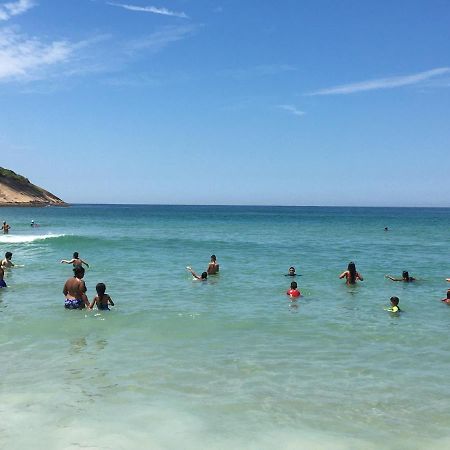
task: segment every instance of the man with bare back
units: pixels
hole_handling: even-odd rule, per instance
[[[63,289],[63,293],[66,297],[65,302],[65,309],[82,309],[89,306],[89,302],[86,293],[87,289],[85,283],[83,279],[85,271],[83,267],[76,267],[74,270],[74,277],[69,278],[66,282]]]

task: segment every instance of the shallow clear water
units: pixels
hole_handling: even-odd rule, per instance
[[[12,227],[10,236],[0,236],[0,252],[13,251],[13,262],[25,265],[8,271],[5,278],[9,288],[0,291],[0,448],[155,448],[242,448],[258,449],[287,448],[448,448],[450,444],[450,385],[447,381],[450,365],[447,336],[450,322],[450,308],[440,302],[450,285],[444,281],[450,274],[448,261],[450,209],[113,206],[74,206],[69,208],[1,209],[0,214]],[[70,258],[74,250],[91,265],[85,278],[90,299],[98,282],[103,281],[117,306],[110,312],[64,310],[62,288],[72,269],[58,261]],[[197,271],[205,270],[211,254],[216,253],[222,272],[205,283],[193,281],[184,266],[191,265]],[[285,294],[291,280],[283,275],[292,264],[302,276],[296,277],[304,297],[292,305]],[[348,288],[338,277],[352,259],[366,280],[357,286]],[[412,284],[397,283],[384,279],[386,272],[398,276],[406,269],[419,280]],[[396,294],[404,313],[396,317],[383,309]],[[42,226],[32,229],[29,225],[32,218]]]

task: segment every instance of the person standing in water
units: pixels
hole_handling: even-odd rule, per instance
[[[219,263],[217,262],[216,255],[212,254],[210,259],[210,263],[208,264],[207,273],[209,275],[217,274],[219,271]]]
[[[96,303],[98,309],[101,310],[110,310],[108,305],[114,306],[114,302],[113,301],[109,295],[105,293],[106,291],[106,285],[103,283],[98,283],[96,286],[97,296],[95,297],[90,305],[90,309],[92,309]]]
[[[80,258],[79,259],[79,254],[78,252],[74,252],[73,254],[73,258],[70,260],[61,260],[61,263],[69,264],[73,264],[74,269],[75,268],[78,267],[82,267],[83,264],[87,267],[89,268],[89,264]]]
[[[2,260],[0,264],[2,268],[9,268],[14,267],[14,265],[11,261],[12,257],[12,253],[10,252],[6,252],[5,254],[5,258]]]
[[[346,271],[345,271],[338,277],[341,278],[339,279],[346,278],[346,284],[349,285],[355,285],[358,280],[363,281],[363,277],[356,271],[356,267],[354,262],[350,262]]]
[[[64,307],[67,309],[82,309],[86,307],[90,307],[88,299],[86,295],[87,288],[83,279],[85,271],[83,267],[79,266],[74,268],[74,276],[68,279],[65,283],[63,289],[63,293],[65,296],[65,302]]]
[[[4,221],[2,226],[1,229],[2,229],[4,234],[8,234],[11,227],[10,226],[6,221]]]

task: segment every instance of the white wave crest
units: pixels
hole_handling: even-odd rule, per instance
[[[56,234],[50,233],[43,235],[0,235],[0,243],[18,244],[21,243],[30,243],[43,240],[62,237],[66,234]]]

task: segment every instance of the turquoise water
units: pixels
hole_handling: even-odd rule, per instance
[[[450,209],[109,206],[75,206],[68,208],[0,209],[1,218],[12,225],[10,236],[0,236],[0,252],[13,251],[13,262],[25,265],[6,272],[8,287],[0,292],[0,447],[44,449],[106,448],[197,449],[299,449],[450,448],[450,398],[448,337],[450,308],[440,302],[450,285],[444,281],[450,274],[448,261]],[[103,281],[117,306],[110,312],[64,310],[62,288],[72,269],[58,261],[70,258],[75,250],[91,265],[85,276],[90,300],[97,282]],[[212,253],[216,253],[222,272],[205,283],[193,281],[184,266],[190,265],[199,272],[205,269]],[[292,279],[282,276],[292,264],[302,276],[296,277],[304,297],[292,305],[284,294]],[[349,288],[338,276],[352,259],[366,281]],[[383,310],[392,295],[398,295],[404,313],[397,317]],[[397,283],[384,279],[386,272],[399,277],[404,269],[419,280],[411,284]],[[29,225],[32,218],[42,226],[33,230]]]

